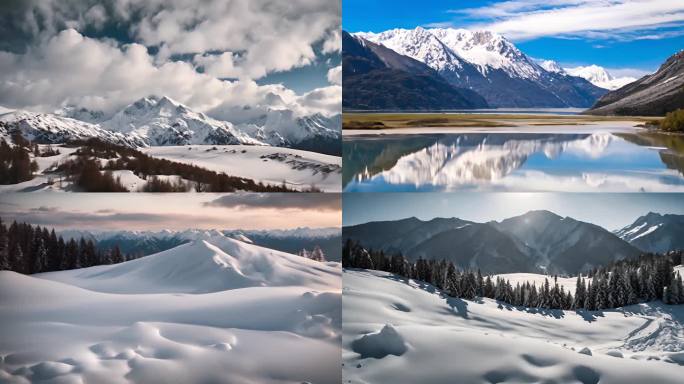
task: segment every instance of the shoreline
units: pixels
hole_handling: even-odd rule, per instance
[[[487,126],[454,126],[450,127],[432,126],[403,127],[372,129],[342,129],[343,137],[385,135],[430,134],[452,134],[475,133],[494,133],[511,134],[515,133],[566,134],[615,133],[656,132],[660,132],[642,126],[638,126],[641,122],[632,120],[623,120],[621,121],[607,121],[579,124],[527,124],[500,126],[495,127]]]

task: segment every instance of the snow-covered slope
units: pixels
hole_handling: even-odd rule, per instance
[[[341,285],[339,264],[325,264],[224,238],[210,238],[179,247],[172,251],[116,265],[27,276],[0,270],[0,383],[46,382],[149,383],[303,383],[339,383],[341,316]]]
[[[565,72],[571,75],[581,77],[589,81],[596,86],[606,89],[612,90],[620,88],[623,86],[638,80],[632,77],[623,77],[617,78],[612,75],[603,67],[596,65],[590,65],[588,66],[582,66],[570,68],[565,68]]]
[[[341,188],[341,170],[342,162],[341,157],[288,148],[268,146],[251,146],[219,145],[215,146],[199,145],[189,145],[185,146],[157,146],[141,149],[145,153],[156,158],[162,158],[176,162],[190,164],[218,172],[223,172],[229,175],[248,178],[260,182],[271,184],[282,184],[284,181],[289,188],[298,189],[306,189],[313,186],[326,192],[339,192]]]
[[[664,215],[652,212],[640,217],[633,223],[619,230],[615,231],[616,235],[640,249],[647,252],[658,252],[660,253],[672,250],[684,249],[684,215],[666,214]]]
[[[204,239],[198,239],[163,252],[124,263],[53,273],[41,274],[37,276],[100,292],[119,293],[198,293],[215,292],[247,287],[270,286],[305,286],[317,289],[323,289],[333,284],[338,272],[336,266],[323,264],[298,256],[261,247],[213,233],[203,235]]]
[[[679,383],[684,372],[682,364],[684,306],[668,306],[657,303],[637,305],[617,310],[597,312],[526,309],[500,305],[493,300],[471,301],[445,297],[434,287],[381,272],[348,270],[344,272],[343,325],[343,382],[355,384],[364,383],[538,383],[542,382],[571,383],[635,384],[648,382]]]

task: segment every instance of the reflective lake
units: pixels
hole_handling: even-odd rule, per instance
[[[343,150],[343,183],[345,192],[430,191],[478,190],[503,191],[611,191],[684,192],[684,137],[650,132],[636,133],[613,133],[602,131],[582,134],[496,133],[373,135],[345,136]]]

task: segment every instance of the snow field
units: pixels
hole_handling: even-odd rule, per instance
[[[337,263],[321,263],[227,238],[214,237],[194,241],[165,252],[121,264],[28,276],[10,272],[0,272],[0,318],[4,319],[0,332],[0,382],[16,383],[39,382],[70,383],[92,382],[105,383],[168,383],[173,382],[252,383],[339,383],[341,318],[340,269]]]
[[[552,382],[559,383],[680,383],[684,368],[676,363],[684,346],[684,308],[653,303],[631,306],[621,310],[597,312],[556,311],[518,308],[499,304],[493,300],[469,301],[442,296],[434,287],[382,272],[372,271],[346,270],[343,274],[343,382],[348,383],[446,383]],[[580,353],[585,347],[591,355]],[[400,353],[402,343],[406,351]]]

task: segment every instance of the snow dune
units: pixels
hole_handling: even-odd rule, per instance
[[[660,304],[643,304],[612,311],[586,312],[538,310],[501,306],[493,300],[469,301],[444,297],[432,286],[376,271],[346,270],[344,274],[343,323],[343,383],[499,383],[503,382],[528,383],[548,382],[561,383],[680,383],[684,373],[681,352],[684,347],[684,306],[668,306]]]
[[[192,242],[164,252],[121,264],[29,276],[0,271],[0,382],[19,383],[33,382],[162,383],[210,382],[215,383],[339,383],[341,316],[340,269],[337,263],[321,263],[222,237],[210,237]]]

